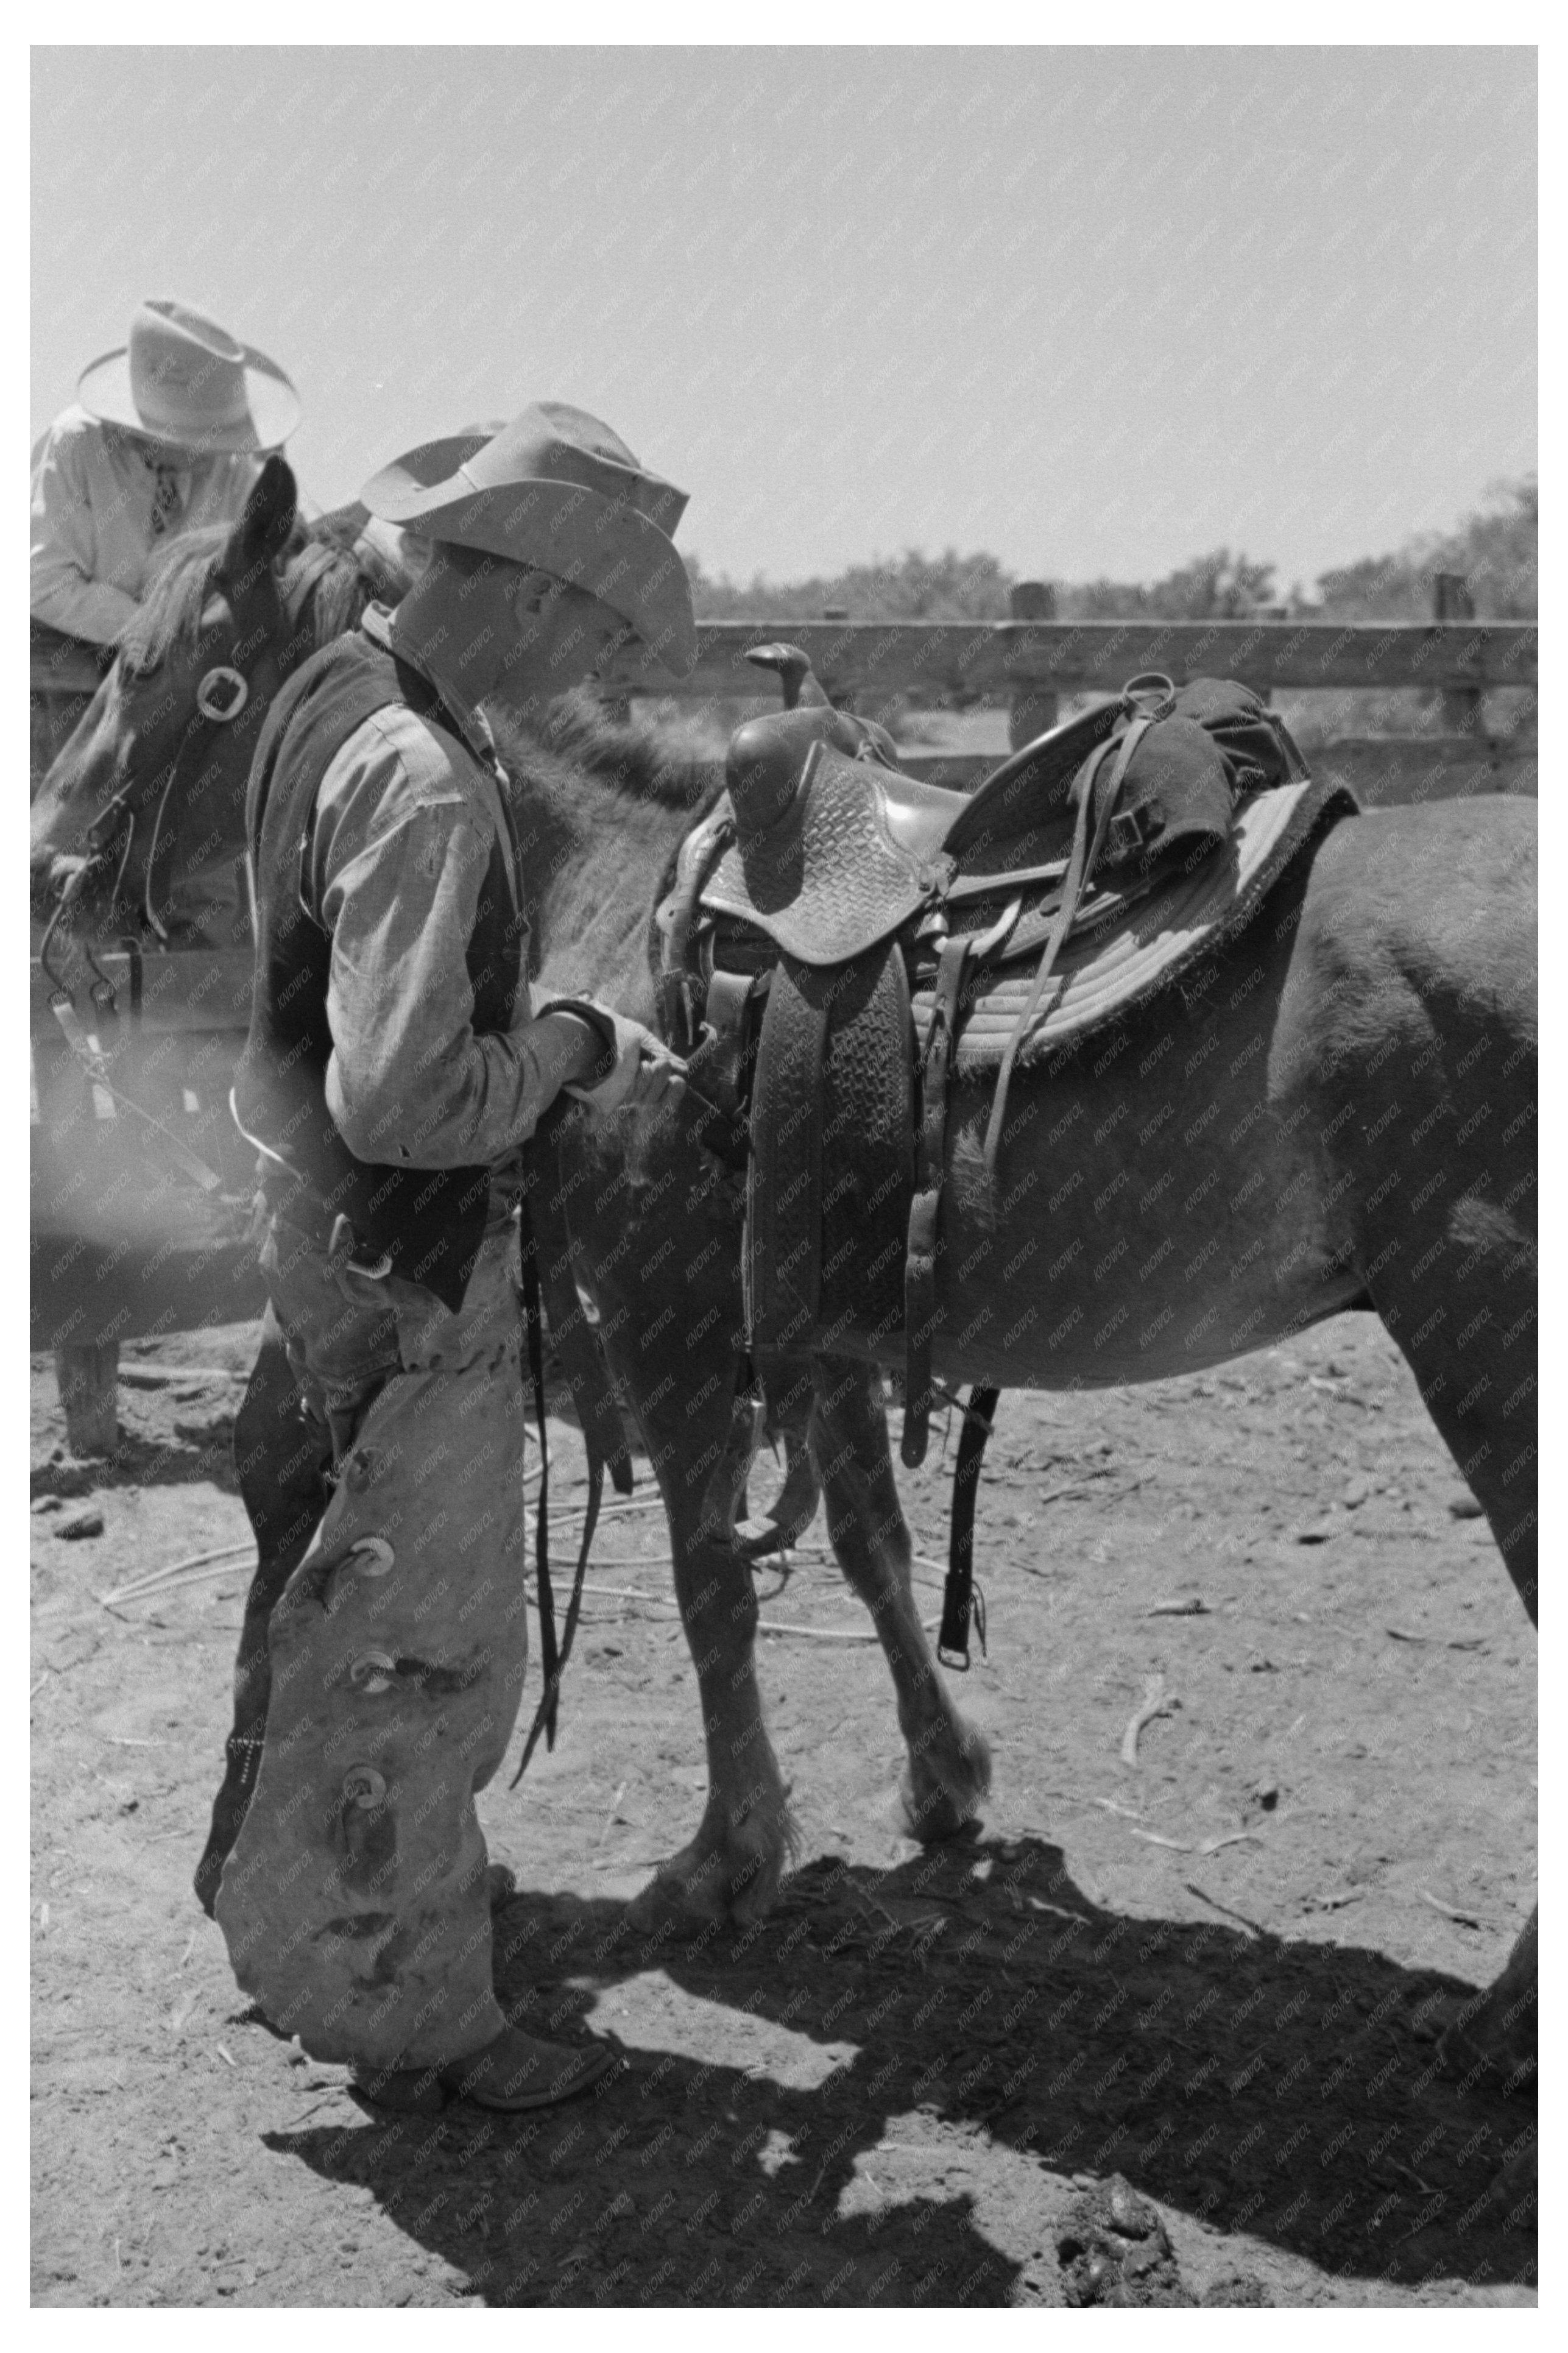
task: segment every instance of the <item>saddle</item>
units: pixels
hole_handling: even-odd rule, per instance
[[[948,1094],[955,1070],[994,1080],[984,1159],[994,1170],[1013,1071],[1120,1018],[1240,924],[1336,800],[1354,807],[1342,788],[1313,786],[1289,733],[1249,691],[1229,682],[1149,678],[1011,755],[971,795],[932,786],[899,773],[884,733],[814,698],[740,728],[729,746],[726,795],[684,843],[672,892],[658,912],[666,1025],[690,1059],[693,1093],[721,1116],[709,1140],[747,1171],[745,1288],[749,1347],[776,1412],[809,1380],[807,1359],[852,1334],[879,1348],[902,1331],[905,1365],[902,1461],[917,1466],[928,1445]],[[959,1465],[972,1487],[995,1393],[973,1393]]]

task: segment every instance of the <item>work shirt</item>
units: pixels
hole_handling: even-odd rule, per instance
[[[525,977],[510,1034],[475,1036],[466,955],[492,851],[499,839],[516,906],[522,892],[487,723],[441,691],[467,741],[395,704],[374,713],[344,743],[324,773],[300,875],[302,904],[332,939],[327,1009],[333,1046],[324,1079],[327,1109],[356,1158],[435,1168],[497,1163],[529,1137],[558,1090],[547,1074]],[[391,650],[386,608],[371,606],[362,625],[376,643]]]
[[[33,617],[72,637],[106,646],[116,641],[137,609],[151,567],[163,545],[195,526],[237,521],[258,470],[258,460],[248,455],[198,455],[142,441],[72,406],[58,417],[34,451],[30,498],[30,605]]]

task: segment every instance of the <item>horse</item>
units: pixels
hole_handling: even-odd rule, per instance
[[[999,1155],[986,1161],[992,1082],[958,1070],[949,1113],[935,1371],[942,1383],[1089,1390],[1207,1370],[1351,1309],[1377,1314],[1411,1369],[1430,1415],[1482,1509],[1521,1602],[1537,1622],[1535,810],[1531,802],[1500,797],[1340,814],[1287,864],[1251,920],[1166,992],[1048,1063],[1019,1065]],[[702,1111],[692,1103],[633,1134],[618,1162],[587,1142],[574,1219],[605,1332],[664,1492],[683,1621],[700,1680],[710,1790],[700,1823],[630,1907],[643,1928],[754,1922],[770,1906],[793,1846],[789,1806],[757,1694],[755,1594],[726,1516],[747,1467],[747,1433],[732,1412],[748,1333],[741,1288],[742,1181],[705,1149]],[[987,1744],[952,1704],[913,1599],[911,1540],[894,1480],[880,1375],[902,1335],[835,1327],[831,1352],[812,1356],[805,1435],[837,1561],[871,1614],[891,1673],[907,1757],[901,1786],[909,1828],[926,1842],[956,1835],[977,1813],[992,1774]],[[630,754],[606,768],[588,742],[580,775],[563,783],[525,742],[502,746],[516,784],[521,828],[547,874],[534,919],[552,984],[605,989],[641,1020],[662,1019],[655,927],[636,921],[661,841],[675,852],[690,788],[666,793]],[[1534,1915],[1462,2044],[1511,2069],[1531,2054],[1537,1934]],[[675,875],[668,855],[653,903],[662,903]]]
[[[217,948],[231,944],[243,898],[235,870],[244,846],[243,799],[250,756],[272,695],[300,660],[355,623],[373,596],[395,601],[409,583],[395,544],[372,535],[365,509],[349,505],[302,526],[272,474],[264,474],[238,523],[200,527],[170,543],[90,703],[49,766],[31,809],[30,866],[33,916],[47,923],[68,892],[92,901],[107,882],[114,928],[174,946]]]
[[[990,1090],[958,1071],[949,1123],[936,1371],[946,1383],[1091,1388],[1207,1369],[1355,1306],[1381,1315],[1484,1513],[1521,1599],[1536,1619],[1534,1302],[1534,836],[1531,806],[1504,798],[1344,815],[1289,863],[1247,928],[1213,951],[1203,987],[1143,1008],[1089,1050],[1017,1071],[1005,1147],[992,1169],[981,1148]],[[694,1836],[661,1866],[631,1909],[642,1925],[757,1920],[775,1897],[795,1833],[756,1686],[756,1596],[735,1523],[757,1426],[741,1390],[747,1335],[740,1275],[743,1182],[707,1147],[707,1113],[690,1094],[672,1113],[568,1131],[563,1187],[607,1355],[639,1429],[668,1514],[675,1586],[701,1694],[710,1792]],[[670,888],[681,843],[721,790],[721,768],[579,709],[546,740],[504,736],[529,901],[534,974],[550,989],[594,992],[654,1027],[663,1020],[653,912]],[[973,1819],[990,1781],[987,1744],[960,1714],[932,1657],[911,1592],[912,1544],[894,1482],[879,1364],[889,1343],[850,1329],[813,1359],[805,1434],[837,1560],[873,1617],[890,1671],[908,1757],[902,1788],[912,1830],[926,1841],[951,1836]],[[303,1544],[268,1551],[265,1508],[247,1630],[253,1641]],[[251,701],[278,649],[258,638],[246,649]],[[247,1400],[260,1451],[278,1396]],[[279,1481],[272,1529],[282,1531],[291,1492]]]

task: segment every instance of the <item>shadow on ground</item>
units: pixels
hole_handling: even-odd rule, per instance
[[[1504,2166],[1528,2176],[1536,2123],[1534,2081],[1451,2080],[1437,2058],[1436,2026],[1476,1989],[1365,1950],[1099,1910],[1070,1880],[1058,1848],[1030,1839],[960,1844],[881,1873],[821,1859],[795,1875],[763,1928],[714,1930],[693,1941],[632,1932],[618,1905],[525,1892],[497,1916],[497,1982],[521,2024],[558,2036],[648,1970],[729,2014],[712,2042],[741,2059],[631,2050],[626,2069],[571,2107],[514,2119],[456,2105],[439,2118],[385,2118],[268,2137],[329,2179],[368,2186],[400,2229],[460,2270],[491,2304],[984,2304],[1063,2300],[1054,2239],[1073,2177],[1117,2173],[1169,2208],[1349,2279],[1533,2284],[1535,2207],[1531,2190],[1495,2193]],[[951,2186],[965,2152],[1008,2150],[1016,2221],[1005,2254],[977,2224],[973,2195]]]
[[[31,1498],[53,1494],[69,1500],[100,1490],[209,1483],[230,1494],[239,1492],[233,1460],[234,1411],[208,1411],[202,1403],[193,1403],[193,1419],[174,1419],[171,1437],[149,1435],[129,1423],[124,1404],[119,1441],[111,1453],[79,1461],[68,1459],[63,1446],[55,1450],[58,1459],[33,1465],[30,1475]]]

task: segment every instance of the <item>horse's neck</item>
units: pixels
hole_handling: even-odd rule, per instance
[[[693,820],[689,812],[647,801],[620,798],[601,786],[585,782],[580,801],[568,811],[554,798],[537,806],[526,797],[517,815],[525,896],[533,938],[538,987],[544,992],[592,996],[638,1019],[652,1021],[655,992],[647,948],[656,888]]]

